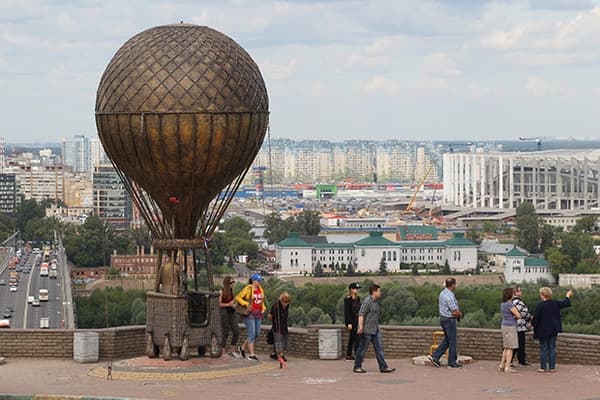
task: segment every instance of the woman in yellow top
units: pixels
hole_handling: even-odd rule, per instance
[[[259,335],[264,312],[266,311],[265,298],[261,284],[263,280],[260,274],[255,273],[250,276],[249,282],[239,293],[234,300],[241,305],[247,307],[249,311],[248,315],[243,317],[243,322],[247,331],[247,339],[242,346],[237,347],[240,353],[245,358],[245,347],[247,343],[248,355],[248,360],[259,361],[254,352],[254,344],[256,339]]]

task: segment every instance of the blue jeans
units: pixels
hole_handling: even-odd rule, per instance
[[[355,369],[362,368],[362,361],[370,343],[372,342],[379,367],[380,371],[382,371],[388,368],[388,366],[384,358],[384,354],[380,331],[379,328],[375,334],[368,334],[364,333],[360,336],[360,340],[355,360],[354,367]]]
[[[557,334],[549,337],[539,339],[540,345],[540,368],[546,370],[551,370],[555,369],[556,357],[556,346]]]
[[[256,317],[252,311],[249,315],[243,318],[243,322],[246,328],[247,333],[247,337],[248,343],[255,343],[256,338],[260,335],[260,333],[262,318]]]
[[[439,360],[439,359],[449,348],[448,361],[448,365],[452,366],[457,364],[457,330],[456,319],[454,318],[441,317],[440,320],[441,326],[444,332],[444,337],[442,341],[432,355],[435,360]]]

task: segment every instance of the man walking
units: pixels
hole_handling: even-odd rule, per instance
[[[364,373],[367,371],[362,368],[362,361],[370,343],[373,343],[374,349],[380,372],[385,373],[395,372],[395,368],[390,368],[387,364],[384,358],[383,346],[381,339],[381,333],[379,329],[379,317],[380,309],[379,300],[381,296],[381,290],[379,285],[374,284],[369,287],[369,294],[362,303],[359,311],[357,332],[360,336],[360,341],[354,365],[353,373]]]
[[[455,278],[447,278],[445,282],[445,288],[440,292],[439,299],[439,310],[441,326],[444,332],[444,338],[437,348],[429,358],[432,365],[438,368],[441,367],[439,359],[449,348],[448,361],[449,368],[460,368],[463,366],[457,362],[457,320],[461,319],[463,315],[459,309],[458,303],[454,294],[457,284]]]

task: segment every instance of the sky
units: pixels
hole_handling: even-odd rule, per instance
[[[126,40],[147,28],[181,21],[213,27],[234,39],[247,50],[260,67],[269,92],[271,136],[275,138],[344,140],[349,139],[464,140],[508,140],[522,136],[599,138],[600,92],[600,0],[299,0],[281,1],[259,0],[1,0],[0,9],[0,135],[10,142],[58,141],[79,134],[97,136],[94,119],[95,95],[101,75],[113,55]]]

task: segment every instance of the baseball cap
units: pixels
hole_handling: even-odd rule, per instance
[[[250,278],[253,282],[254,281],[262,282],[263,280],[262,276],[260,274],[256,273],[255,273],[250,276]]]
[[[348,287],[350,289],[360,289],[361,287],[358,283],[354,282],[355,283],[351,283]]]

